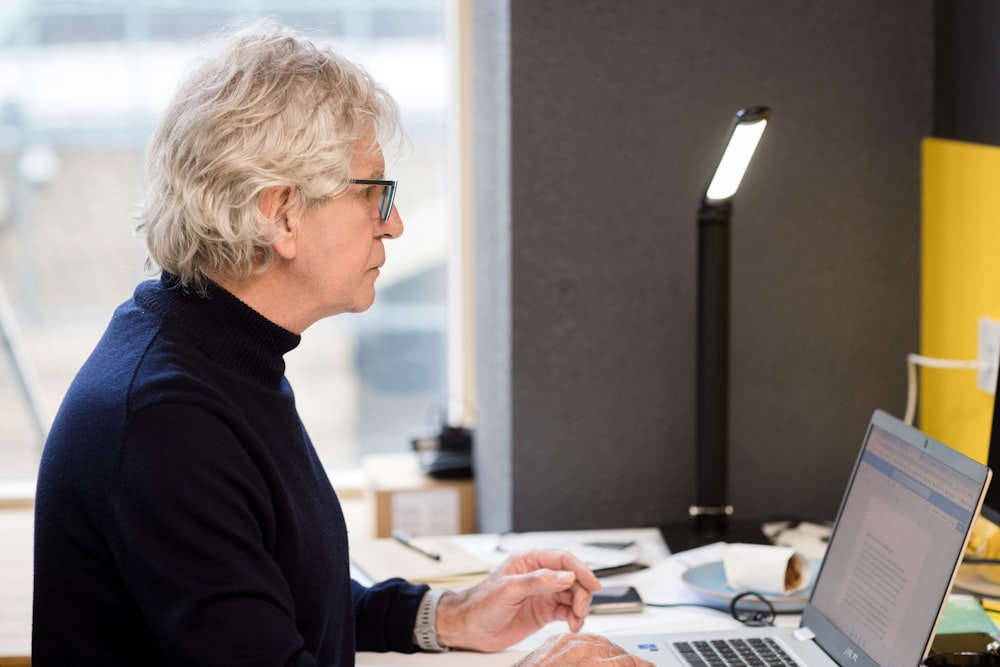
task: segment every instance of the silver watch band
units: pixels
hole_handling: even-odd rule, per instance
[[[414,631],[417,646],[423,651],[430,652],[446,652],[450,649],[440,642],[436,632],[435,625],[438,605],[442,596],[449,591],[441,589],[431,589],[425,594],[420,603],[417,614]]]

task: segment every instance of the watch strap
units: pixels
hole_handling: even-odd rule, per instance
[[[414,631],[417,646],[423,651],[440,653],[446,652],[450,649],[439,641],[436,631],[435,624],[439,600],[449,591],[441,589],[430,589],[423,597],[418,608]]]

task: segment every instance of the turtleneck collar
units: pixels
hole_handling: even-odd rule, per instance
[[[205,354],[225,367],[270,387],[278,388],[285,371],[283,355],[299,345],[301,336],[275,324],[216,284],[211,284],[205,297],[181,287],[178,278],[164,271],[159,281],[152,280],[140,284],[135,291],[135,301],[139,306],[156,312],[183,328]]]

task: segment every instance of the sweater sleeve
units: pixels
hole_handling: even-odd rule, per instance
[[[296,624],[296,610],[287,580],[271,553],[277,530],[268,500],[270,489],[260,470],[227,424],[207,410],[193,406],[160,404],[133,415],[127,428],[114,497],[108,512],[109,543],[122,578],[171,665],[284,665],[302,667],[317,666],[317,658],[307,652]],[[350,600],[344,601],[350,615]]]
[[[407,653],[416,652],[417,648],[413,642],[413,634],[419,604],[429,587],[425,585],[415,585],[398,578],[393,578],[366,588],[352,579],[353,601],[354,605],[357,649],[361,651],[393,651]]]

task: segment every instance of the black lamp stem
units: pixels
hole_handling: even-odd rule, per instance
[[[730,221],[732,210],[732,201],[714,201],[702,200],[698,217],[698,274],[696,420],[696,460],[695,503],[689,510],[696,524],[713,529],[725,524],[732,509],[728,502],[728,411],[730,264]]]

